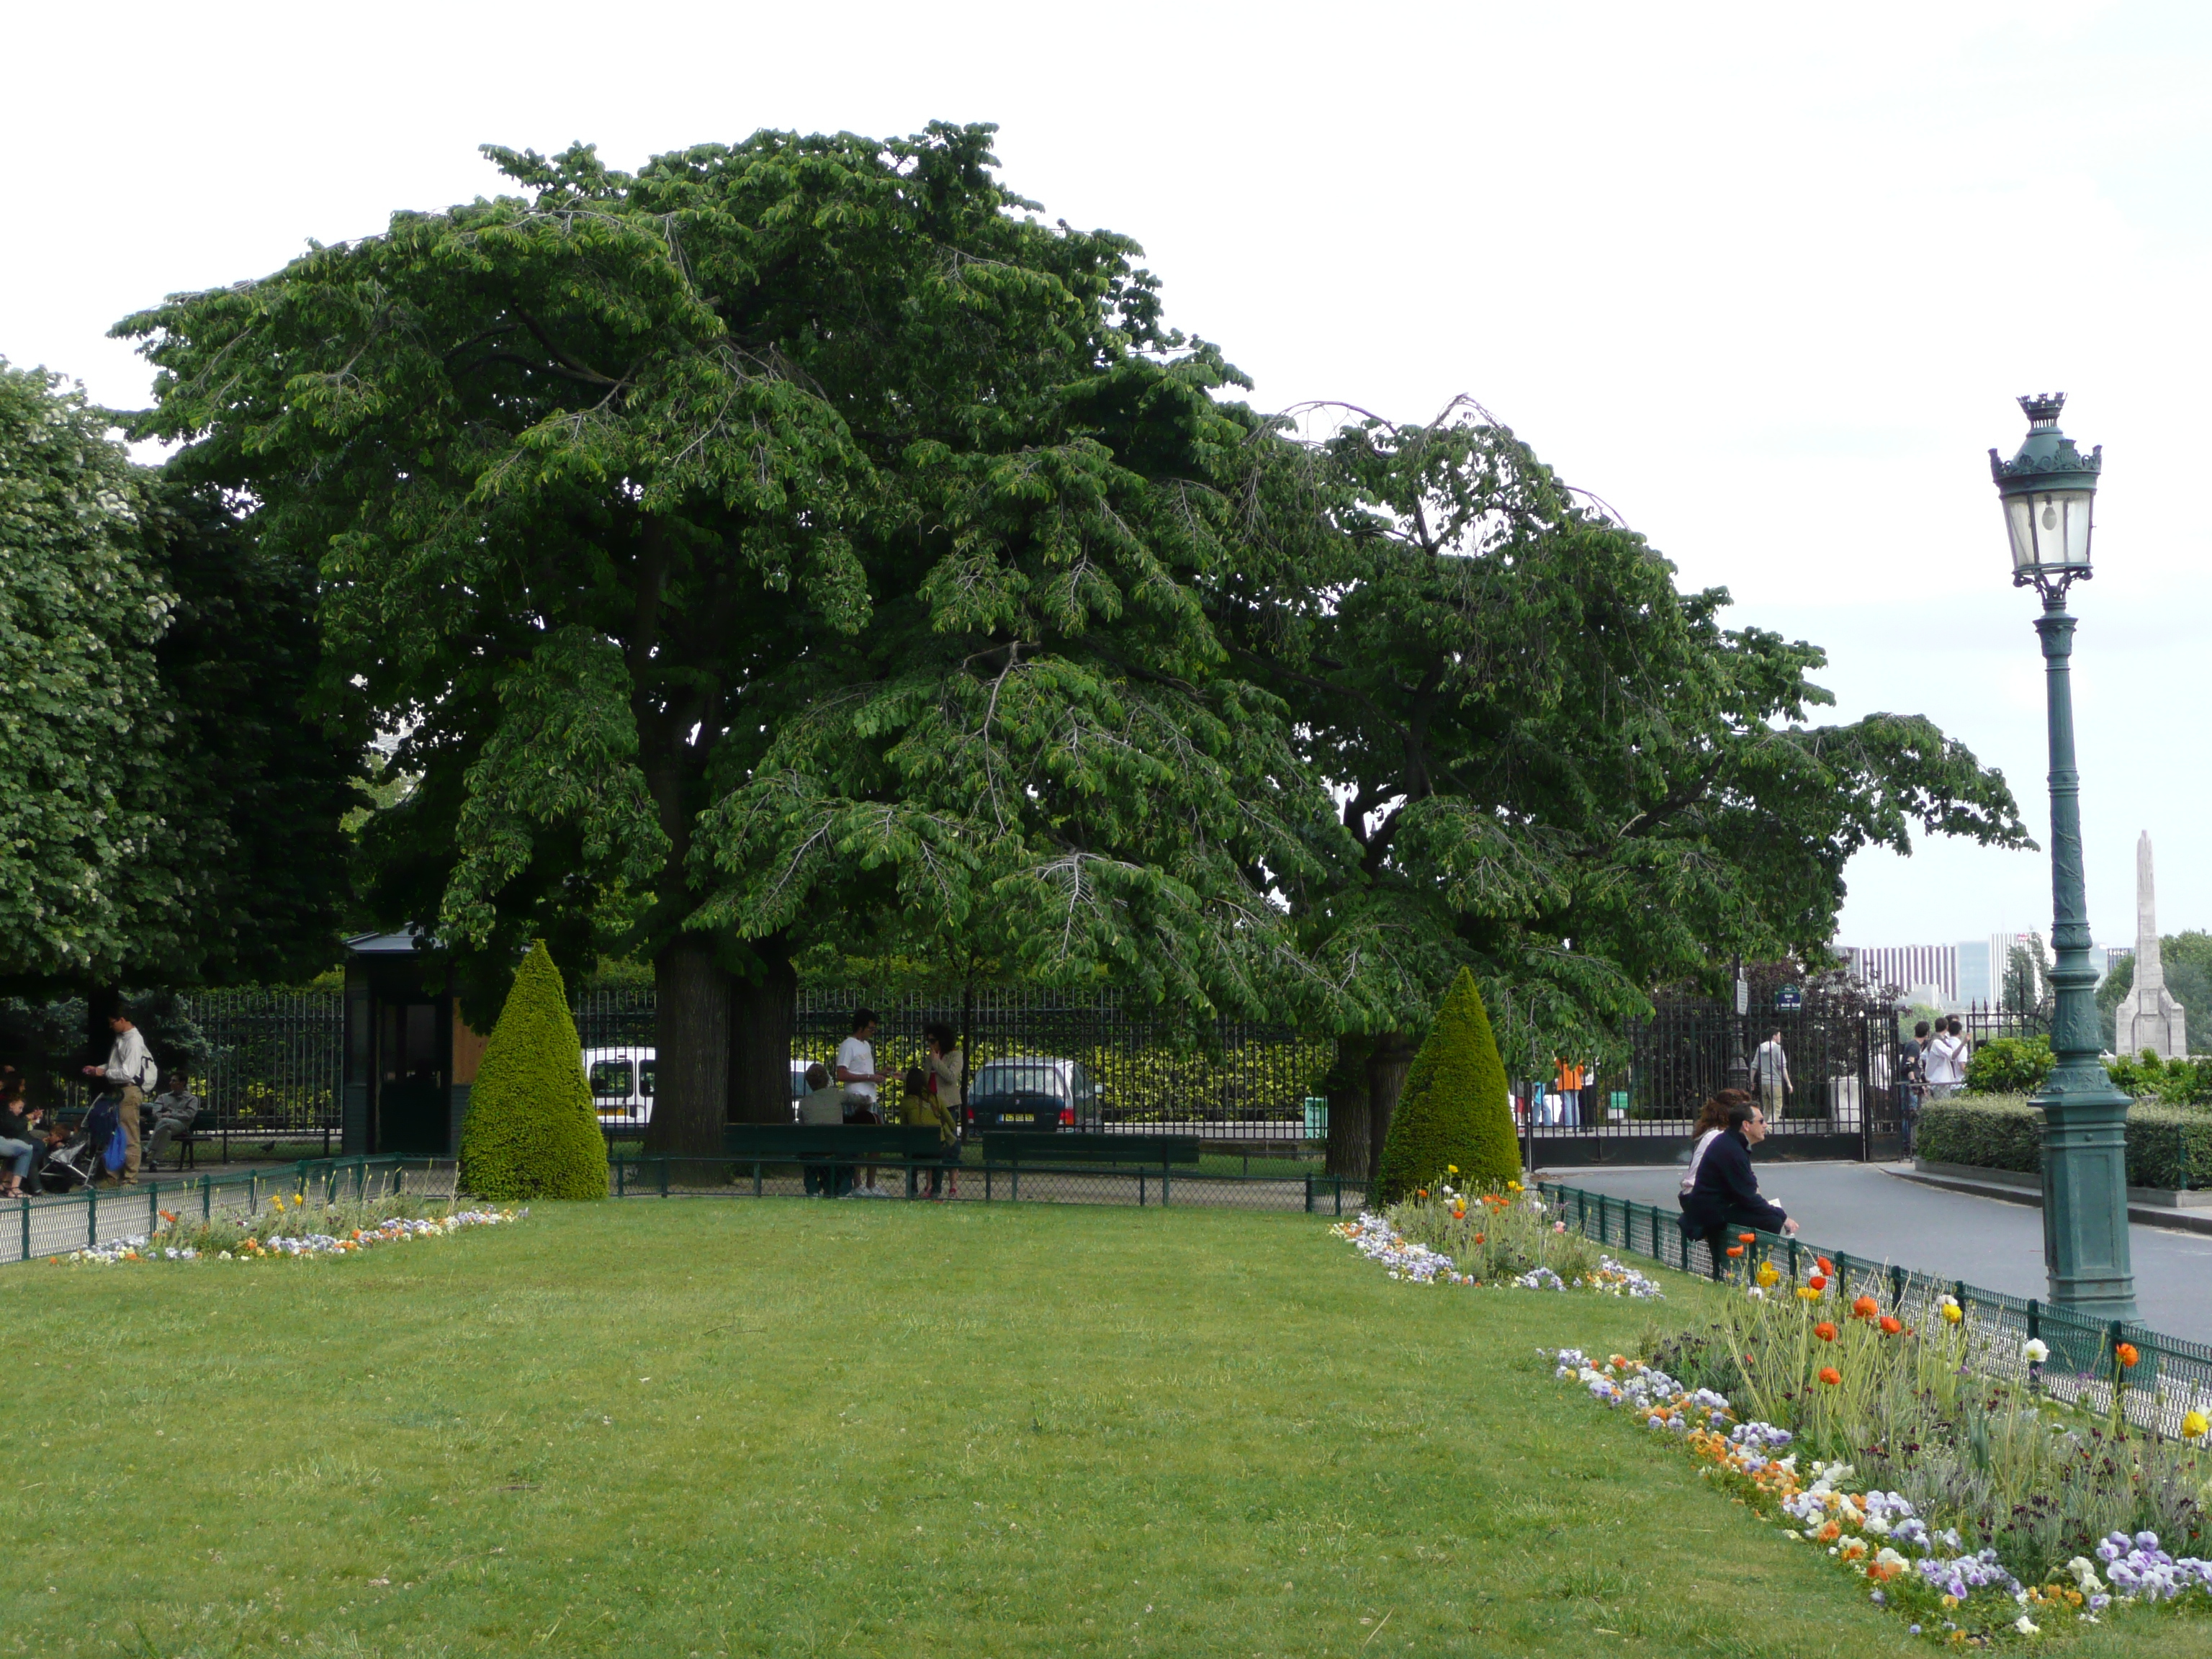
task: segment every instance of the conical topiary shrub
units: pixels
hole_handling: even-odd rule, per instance
[[[524,960],[485,1048],[471,1091],[461,1136],[460,1182],[466,1190],[489,1199],[600,1199],[607,1196],[607,1154],[581,1065],[580,1041],[567,1005],[563,981],[541,940]]]
[[[1389,1127],[1370,1200],[1377,1204],[1391,1203],[1443,1177],[1462,1190],[1518,1180],[1522,1168],[1505,1073],[1480,995],[1472,974],[1463,966],[1443,1002],[1428,1037],[1413,1062]]]

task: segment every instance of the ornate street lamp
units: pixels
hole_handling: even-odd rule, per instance
[[[2044,1226],[2050,1300],[2101,1321],[2135,1321],[2136,1315],[2127,1218],[2125,1133],[2129,1097],[2115,1089],[2103,1066],[2087,915],[2069,665],[2075,620],[2063,610],[2067,587],[2089,577],[2093,501],[2101,465],[2101,446],[2084,458],[2057,427],[2064,394],[2020,398],[2031,425],[2027,438],[2009,462],[1989,452],[2010,539],[2015,586],[2034,586],[2045,603],[2036,625],[2046,661],[2056,1000],[2051,1036],[2055,1066],[2033,1103],[2043,1110]]]

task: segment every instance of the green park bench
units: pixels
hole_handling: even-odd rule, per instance
[[[939,1129],[930,1125],[725,1125],[724,1153],[731,1161],[751,1164],[757,1194],[762,1186],[763,1168],[772,1164],[831,1161],[844,1165],[905,1164],[908,1196],[914,1196],[919,1170],[940,1162],[943,1148]]]
[[[1050,1163],[1102,1165],[1198,1165],[1202,1145],[1198,1136],[1007,1131],[986,1133],[982,1138],[986,1163],[1020,1164]]]

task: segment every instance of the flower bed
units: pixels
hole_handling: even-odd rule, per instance
[[[2050,1395],[2040,1377],[2051,1350],[2037,1340],[2020,1346],[2026,1381],[1981,1375],[2002,1359],[1990,1345],[2013,1342],[1948,1297],[1918,1307],[1911,1320],[1838,1282],[1832,1265],[1820,1258],[1785,1291],[1777,1266],[1747,1255],[1717,1322],[1656,1340],[1650,1362],[1615,1353],[1600,1363],[1571,1348],[1552,1356],[1555,1375],[1687,1449],[1702,1469],[1791,1540],[1812,1543],[1865,1582],[1871,1599],[1908,1617],[1914,1632],[1973,1645],[2037,1638],[2136,1605],[2212,1609],[2212,1562],[2194,1553],[2212,1545],[2202,1498],[2212,1482],[2204,1414],[2190,1413],[2181,1443],[2143,1432],[2127,1415],[2129,1352],[2120,1352],[2105,1413]]]
[[[1663,1291],[1654,1279],[1607,1254],[1568,1227],[1538,1194],[1524,1191],[1516,1182],[1502,1193],[1468,1195],[1442,1183],[1392,1207],[1382,1216],[1364,1211],[1357,1220],[1336,1224],[1330,1231],[1388,1269],[1389,1277],[1414,1282],[1560,1291],[1581,1289],[1644,1299],[1662,1297]]]
[[[304,1200],[288,1214],[280,1198],[269,1213],[245,1221],[216,1220],[185,1224],[173,1212],[162,1212],[165,1226],[155,1233],[112,1241],[52,1258],[55,1262],[110,1265],[132,1261],[215,1260],[226,1261],[350,1255],[379,1246],[448,1237],[465,1229],[508,1224],[527,1216],[527,1208],[475,1208],[435,1216],[349,1216],[343,1206],[328,1206],[316,1225],[300,1214]]]

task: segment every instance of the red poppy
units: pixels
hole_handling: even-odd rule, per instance
[[[2122,1342],[2117,1346],[2114,1351],[2116,1358],[2123,1369],[2131,1369],[2138,1364],[2140,1358],[2137,1349],[2131,1344]]]
[[[1824,1342],[1832,1342],[1837,1339],[1838,1334],[1837,1328],[1832,1323],[1822,1322],[1814,1328],[1814,1334]]]
[[[1838,1386],[1842,1380],[1839,1372],[1834,1367],[1823,1367],[1818,1374],[1821,1382],[1831,1386]]]
[[[1817,1291],[1826,1290],[1828,1280],[1823,1273],[1816,1273],[1808,1277],[1808,1286]]]
[[[1738,1237],[1741,1243],[1747,1244],[1755,1242],[1756,1234],[1746,1231],[1739,1233]]]
[[[1851,1309],[1852,1315],[1856,1317],[1869,1320],[1875,1319],[1880,1314],[1879,1303],[1871,1296],[1862,1296],[1853,1302]]]
[[[1739,1245],[1727,1247],[1726,1255],[1730,1257],[1741,1257],[1743,1254],[1743,1247]]]
[[[1883,1316],[1880,1321],[1880,1328],[1886,1335],[1898,1335],[1903,1328],[1900,1322],[1892,1316]]]
[[[1825,1274],[1832,1274],[1835,1271],[1832,1261],[1825,1256],[1816,1256],[1816,1262],[1820,1271]]]

